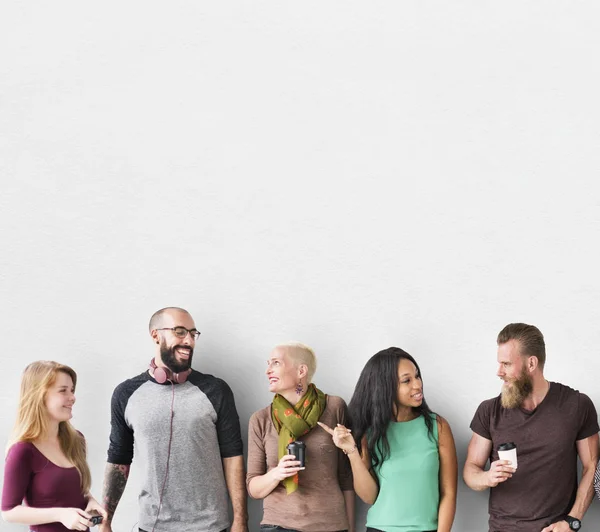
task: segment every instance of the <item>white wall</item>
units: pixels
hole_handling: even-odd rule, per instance
[[[349,399],[363,363],[378,350],[396,344],[413,354],[422,365],[429,404],[452,423],[462,467],[470,434],[469,423],[479,401],[497,394],[495,335],[508,321],[525,321],[538,325],[547,337],[547,377],[583,390],[600,406],[598,382],[600,189],[599,12],[598,2],[441,2],[287,3],[281,2],[61,3],[4,1],[0,18],[0,116],[1,234],[0,272],[3,375],[0,441],[7,439],[14,420],[20,375],[28,361],[52,358],[76,367],[80,380],[74,424],[88,437],[95,496],[100,496],[109,429],[109,399],[115,384],[144,370],[153,350],[145,328],[152,311],[169,304],[189,308],[202,332],[194,366],[224,378],[233,386],[244,432],[250,415],[271,400],[263,373],[270,346],[293,338],[315,346],[320,366],[314,381],[325,391]],[[486,529],[487,493],[472,493],[461,481],[455,531],[476,532]],[[115,532],[131,530],[135,523],[138,480],[136,464],[115,520]],[[589,531],[600,525],[600,501],[595,501],[584,523]],[[257,530],[262,505],[251,502],[251,527]],[[2,523],[2,530],[25,530]]]

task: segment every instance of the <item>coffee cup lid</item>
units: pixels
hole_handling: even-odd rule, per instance
[[[512,442],[508,442],[506,443],[499,444],[498,451],[508,451],[514,449],[516,449],[516,444]]]

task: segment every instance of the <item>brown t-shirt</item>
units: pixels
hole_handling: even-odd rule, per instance
[[[342,491],[354,490],[350,464],[346,456],[333,444],[332,437],[323,429],[317,426],[301,439],[306,445],[305,469],[299,473],[299,488],[288,496],[284,487],[281,483],[263,500],[263,518],[260,524],[269,524],[306,532],[328,532],[348,529],[348,523]],[[271,405],[254,413],[249,422],[247,484],[256,476],[261,476],[278,465],[278,434],[271,420]],[[347,407],[342,398],[334,396],[327,396],[327,404],[319,420],[330,427],[335,427],[337,423],[345,424],[347,419]]]
[[[471,430],[492,442],[491,462],[498,459],[497,447],[502,443],[513,442],[517,445],[518,469],[511,478],[491,489],[489,501],[489,532],[537,532],[568,514],[576,498],[577,482],[577,455],[576,442],[596,434],[599,429],[596,411],[592,402],[587,396],[561,384],[552,382],[547,395],[534,411],[527,411],[521,408],[507,409],[502,407],[500,396],[481,403],[471,423]]]

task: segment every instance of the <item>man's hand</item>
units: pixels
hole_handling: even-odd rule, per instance
[[[557,522],[550,525],[544,528],[541,532],[571,532],[571,529],[569,525],[566,521],[562,520],[562,521]]]
[[[498,460],[491,463],[490,468],[486,473],[487,475],[487,482],[488,487],[495,487],[499,484],[511,478],[516,469],[508,465],[512,463],[508,460]]]
[[[243,520],[237,520],[234,518],[233,522],[230,529],[230,532],[248,532],[248,530],[247,521]]]

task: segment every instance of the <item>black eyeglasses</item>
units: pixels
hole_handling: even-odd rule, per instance
[[[189,330],[181,325],[176,327],[168,328],[161,328],[156,330],[169,330],[173,332],[173,334],[179,338],[184,338],[187,336],[188,332],[194,340],[197,340],[201,333],[195,329]]]

